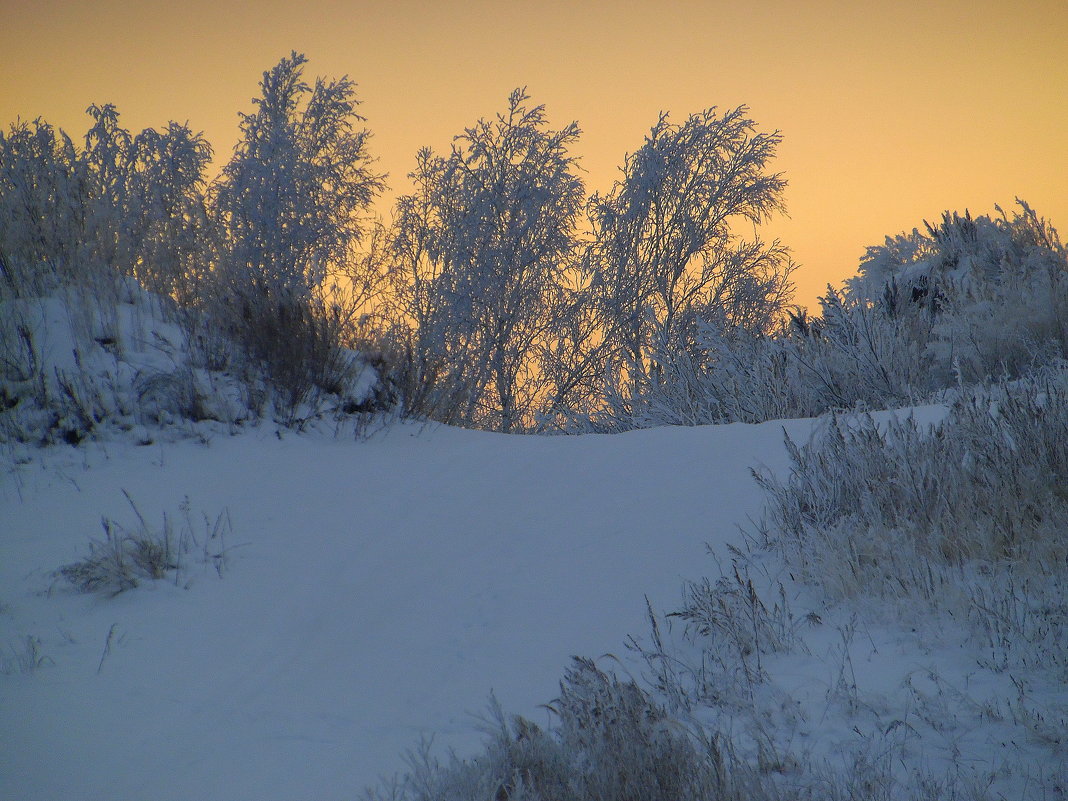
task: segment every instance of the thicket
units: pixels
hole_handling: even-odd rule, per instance
[[[707,109],[676,123],[663,113],[608,192],[587,197],[572,148],[582,134],[576,122],[552,129],[544,108],[516,89],[503,113],[465,128],[444,156],[424,148],[388,223],[370,216],[386,177],[376,173],[353,84],[347,77],[305,82],[306,59],[295,52],[264,73],[252,113],[241,113],[241,140],[215,180],[208,180],[212,147],[185,124],[130,133],[112,105],[90,106],[91,126],[80,145],[42,120],[15,123],[0,138],[0,356],[6,438],[25,438],[44,425],[46,439],[79,439],[108,417],[128,416],[167,383],[183,401],[149,414],[248,420],[266,414],[297,423],[327,406],[339,412],[394,406],[405,415],[501,431],[612,430],[667,423],[747,422],[907,403],[957,385],[1017,376],[1064,359],[1068,341],[1068,261],[1055,230],[1022,202],[1017,213],[991,218],[946,213],[940,223],[872,247],[841,293],[829,288],[818,317],[790,307],[792,260],[782,243],[739,236],[782,211],[786,181],[770,169],[781,137],[759,131],[745,109]],[[42,298],[60,298],[82,361],[99,345],[121,358],[123,305],[179,327],[186,361],[167,371],[135,365],[139,384],[131,402],[86,365],[52,363]],[[206,409],[222,382],[234,408]],[[375,366],[376,390],[368,393],[367,365]]]
[[[793,262],[782,243],[739,236],[783,210],[784,178],[770,169],[781,137],[759,131],[745,109],[707,109],[676,123],[663,113],[608,192],[587,197],[572,148],[582,134],[576,122],[552,129],[544,108],[516,89],[503,112],[464,129],[444,156],[424,148],[388,223],[370,216],[386,177],[376,173],[353,84],[347,77],[305,82],[306,59],[295,52],[264,73],[252,113],[241,113],[241,140],[215,180],[209,180],[212,147],[185,124],[130,133],[112,105],[90,106],[91,126],[80,145],[42,120],[15,123],[0,138],[0,401],[4,437],[78,440],[110,417],[206,417],[236,422],[269,414],[293,424],[328,407],[339,413],[393,406],[404,415],[503,431],[606,431],[668,423],[748,422],[909,403],[959,385],[1020,376],[1064,359],[1068,340],[1068,256],[1054,229],[1023,202],[1012,216],[978,217],[946,213],[939,223],[872,247],[842,291],[829,289],[817,317],[791,306]],[[131,398],[120,398],[124,327],[134,305],[150,333],[163,321],[181,332],[167,348],[187,355],[168,369],[133,361],[137,384]],[[58,312],[78,342],[74,364],[55,363],[46,327]],[[116,364],[94,370],[86,364],[102,346]],[[165,395],[179,399],[143,415],[138,408]],[[224,409],[208,400],[212,394],[234,397]],[[62,313],[41,306],[45,298],[62,302]]]
[[[284,422],[300,421],[330,398],[339,410],[395,405],[401,413],[459,425],[511,431],[547,430],[604,409],[616,398],[640,398],[666,373],[663,355],[704,317],[767,334],[787,306],[792,265],[782,245],[736,237],[733,223],[760,223],[781,209],[785,180],[768,170],[780,136],[758,132],[744,107],[724,112],[709,108],[676,124],[663,114],[607,195],[587,196],[571,149],[581,134],[576,122],[555,130],[523,89],[511,94],[505,112],[467,127],[445,155],[421,150],[412,175],[413,191],[399,198],[391,221],[372,220],[369,212],[385,181],[374,169],[353,83],[347,78],[304,82],[305,57],[293,53],[264,74],[252,112],[241,114],[241,140],[215,179],[209,180],[211,146],[184,124],[130,133],[111,104],[88,108],[93,124],[80,145],[42,120],[15,123],[0,138],[0,301],[5,311],[0,347],[7,439],[78,440],[112,417],[129,418],[148,399],[167,394],[189,400],[150,414],[221,417],[233,422],[272,413]],[[166,348],[189,356],[169,370],[132,363],[139,383],[124,401],[112,374],[126,368],[85,364],[128,357],[121,319],[134,305],[151,318],[147,330],[172,322],[182,334]],[[47,319],[58,301],[76,344],[75,365],[53,364]],[[242,410],[201,409],[220,381]],[[377,393],[359,396],[357,378],[368,363],[376,368]]]
[[[803,310],[792,309],[769,336],[701,320],[684,344],[665,353],[663,377],[629,409],[617,402],[593,423],[608,430],[640,425],[748,422],[815,416],[830,410],[886,409],[944,396],[947,390],[1022,377],[1065,363],[1068,351],[1068,255],[1054,228],[1020,200],[1012,216],[999,208],[996,217],[945,214],[937,225],[925,224],[926,232],[888,237],[883,245],[869,248],[856,276],[839,292],[829,286],[819,316],[811,317]]]
[[[1061,681],[1068,677],[1068,610],[1063,595],[1068,569],[1068,381],[1061,372],[969,392],[951,405],[947,419],[933,428],[911,418],[893,419],[880,427],[867,417],[845,424],[833,418],[822,436],[802,446],[787,440],[792,467],[786,480],[760,475],[770,501],[763,529],[766,543],[783,551],[788,564],[834,599],[863,596],[915,602],[937,611],[953,610],[975,627],[977,636],[988,644],[995,666],[1040,666],[1055,671]]]
[[[242,138],[218,179],[207,180],[212,149],[202,136],[177,123],[135,135],[123,128],[113,105],[89,107],[93,124],[80,145],[41,119],[15,123],[0,138],[0,440],[77,442],[104,425],[154,425],[175,420],[216,420],[234,425],[269,414],[290,425],[325,410],[361,410],[389,396],[368,394],[368,361],[350,347],[361,340],[360,310],[382,285],[356,249],[369,225],[364,215],[383,183],[372,170],[351,81],[303,82],[304,57],[294,54],[264,74],[254,112],[242,115]]]

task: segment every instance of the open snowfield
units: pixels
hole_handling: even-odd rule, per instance
[[[707,574],[706,541],[716,548],[739,538],[736,526],[760,511],[761,496],[748,468],[785,466],[782,425],[669,428],[607,436],[517,437],[400,424],[363,442],[261,429],[235,437],[139,447],[118,443],[46,450],[15,471],[5,470],[0,507],[0,643],[11,664],[27,636],[40,639],[41,668],[0,677],[0,799],[336,799],[356,797],[365,786],[404,768],[403,753],[426,735],[465,754],[478,747],[478,721],[492,691],[506,709],[541,721],[570,655],[626,657],[625,638],[647,631],[645,593],[659,610],[678,607],[683,579]],[[132,527],[136,520],[122,489],[152,525],[177,516],[186,496],[195,519],[228,509],[232,523],[226,571],[194,565],[188,587],[151,581],[115,597],[80,594],[51,573],[86,554],[89,536],[101,536],[101,515]],[[787,422],[791,435],[804,439],[811,421]]]

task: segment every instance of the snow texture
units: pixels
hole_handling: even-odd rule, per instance
[[[493,691],[506,708],[539,719],[571,654],[622,653],[625,637],[645,627],[645,592],[657,607],[678,605],[683,577],[696,577],[705,565],[704,543],[736,538],[735,524],[759,510],[760,496],[748,467],[761,459],[785,464],[779,425],[653,430],[610,436],[528,438],[403,425],[362,443],[258,431],[237,437],[145,447],[122,444],[55,450],[5,476],[0,514],[0,642],[17,647],[26,636],[37,637],[48,663],[32,673],[2,676],[0,798],[342,798],[404,767],[401,755],[425,734],[464,752],[479,740],[475,719]],[[194,572],[188,588],[162,582],[109,598],[77,594],[52,578],[51,571],[82,556],[101,514],[131,523],[124,488],[150,522],[190,499],[194,513],[229,510],[234,532],[226,573]],[[799,438],[810,423],[790,424]]]

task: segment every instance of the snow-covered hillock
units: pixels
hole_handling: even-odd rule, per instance
[[[377,372],[354,352],[340,350],[346,380],[337,393],[312,392],[291,408],[280,402],[264,371],[214,328],[206,316],[143,290],[132,278],[104,283],[105,291],[75,286],[61,287],[45,297],[11,297],[0,300],[0,442],[18,445],[77,444],[86,439],[130,438],[144,444],[162,437],[202,436],[214,431],[231,431],[266,418],[290,425],[359,409],[371,399],[378,381]]]
[[[408,774],[371,792],[376,798],[467,801],[471,798],[560,800],[968,799],[1060,799],[1068,786],[1068,609],[1064,606],[1068,511],[1068,379],[1057,369],[983,389],[964,390],[952,405],[751,424],[661,428],[610,435],[515,437],[398,421],[367,440],[335,436],[338,420],[381,403],[378,374],[351,352],[344,392],[311,391],[289,409],[264,368],[205,321],[126,280],[104,294],[72,289],[2,300],[0,531],[0,798],[355,798],[385,775]],[[484,734],[473,717],[494,693]]]
[[[652,429],[615,435],[516,437],[400,422],[359,443],[322,432],[247,427],[239,435],[139,446],[124,441],[45,449],[36,463],[10,466],[0,487],[0,795],[21,798],[359,798],[367,785],[410,769],[409,779],[377,790],[384,797],[466,801],[471,798],[812,799],[1055,799],[1064,797],[1066,712],[1063,579],[1065,391],[1050,383],[1045,389],[1020,384],[954,407],[761,424]],[[85,595],[76,581],[104,515],[106,532],[147,533],[181,551],[160,575]],[[991,549],[966,562],[946,561],[992,533]],[[758,465],[772,499],[756,484],[750,467]],[[960,488],[979,478],[977,503]],[[491,691],[499,702],[479,725]],[[925,492],[933,506],[908,511]]]
[[[476,750],[481,739],[477,718],[494,691],[504,707],[541,720],[571,654],[626,656],[625,638],[646,626],[645,594],[658,609],[678,604],[682,579],[704,570],[706,540],[720,545],[736,535],[735,521],[759,512],[760,494],[748,471],[751,463],[785,468],[781,425],[662,429],[615,436],[517,437],[401,422],[359,443],[324,432],[248,427],[236,435],[140,446],[123,441],[44,449],[34,461],[0,477],[0,643],[6,675],[0,675],[0,798],[41,799],[354,799],[381,777],[405,770],[404,752],[426,735],[465,754]],[[165,514],[180,535],[188,509],[199,542],[203,520],[228,510],[227,563],[222,576],[190,552],[185,571],[113,596],[83,594],[54,571],[86,557],[91,539],[102,538],[101,515],[130,531],[141,527],[123,489],[153,530],[162,530]],[[811,422],[788,423],[792,435],[803,438]]]

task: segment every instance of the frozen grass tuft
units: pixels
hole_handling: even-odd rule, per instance
[[[227,552],[226,537],[232,530],[228,510],[224,509],[213,521],[205,514],[199,527],[194,524],[187,498],[180,506],[180,523],[176,526],[165,512],[160,528],[151,527],[128,494],[123,491],[137,519],[137,525],[129,529],[108,518],[102,518],[103,537],[89,540],[89,553],[85,558],[60,568],[55,575],[67,580],[81,592],[100,592],[114,595],[139,586],[142,581],[162,580],[172,576],[176,585],[181,583],[187,573],[190,555],[200,564],[211,567],[221,576],[224,569]]]
[[[41,642],[39,638],[28,634],[23,638],[18,646],[9,645],[7,654],[0,653],[0,675],[31,674],[49,664],[53,664],[53,660],[41,652]]]
[[[674,801],[684,799],[726,801],[754,796],[740,793],[716,739],[695,737],[634,682],[621,680],[597,667],[592,660],[576,658],[561,683],[561,695],[548,706],[556,721],[546,730],[519,716],[509,721],[496,703],[492,704],[484,753],[467,761],[454,756],[444,765],[431,755],[428,742],[409,756],[410,772],[404,779],[368,794],[371,801],[469,801],[474,798],[489,801],[584,801],[591,799],[647,801]]]

